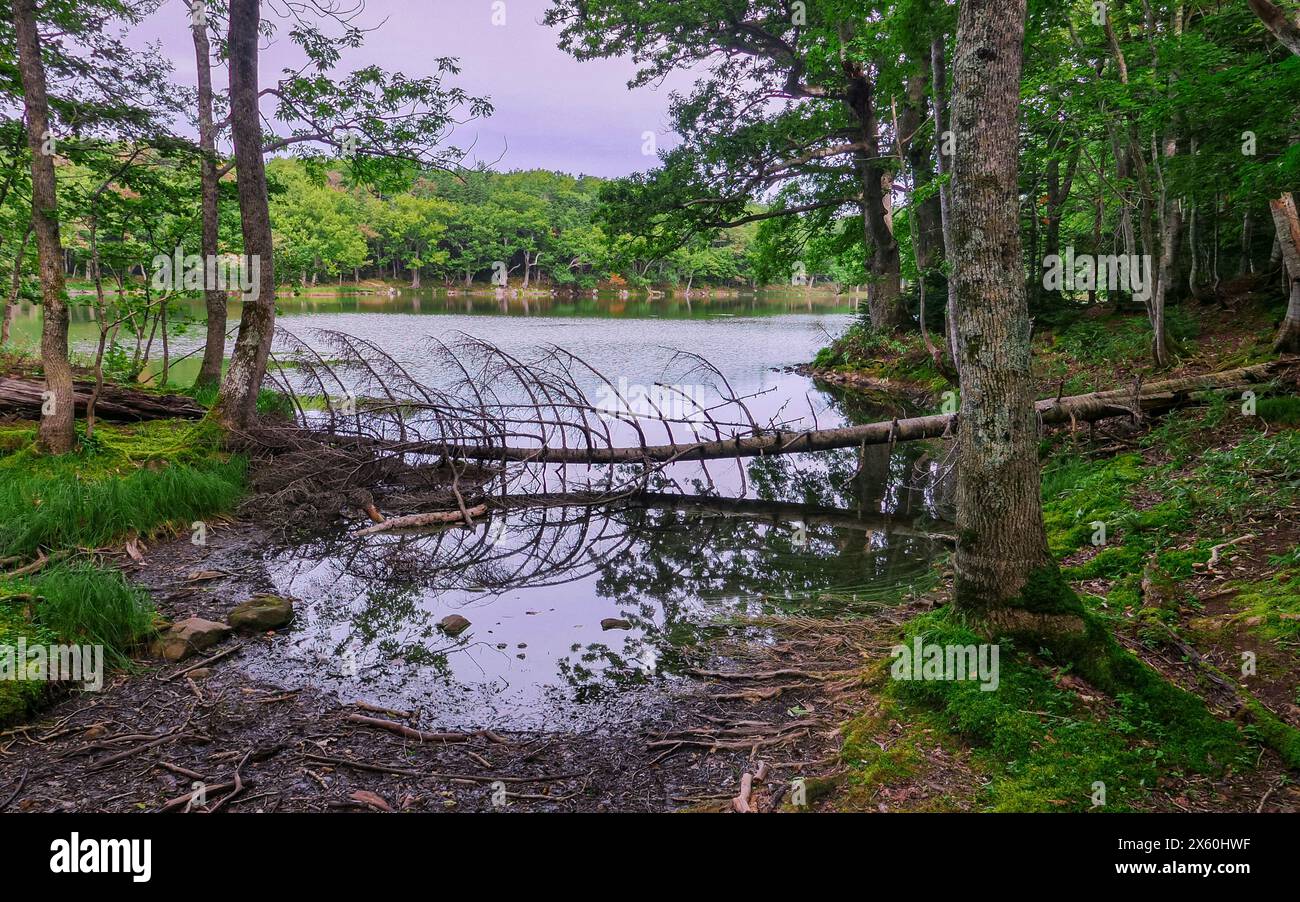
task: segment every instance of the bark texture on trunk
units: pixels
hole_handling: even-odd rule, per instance
[[[211,51],[205,22],[191,21],[197,68],[199,140],[202,157],[200,170],[202,217],[201,251],[205,260],[215,259],[218,252],[219,211],[215,132],[213,121],[213,93],[211,69]],[[207,320],[204,352],[196,386],[215,385],[220,381],[222,363],[224,358],[227,315],[227,300],[225,292],[205,285],[205,301]]]
[[[1286,193],[1280,198],[1269,202],[1276,230],[1278,243],[1281,249],[1283,268],[1289,287],[1289,301],[1286,313],[1274,342],[1275,350],[1281,353],[1300,353],[1300,217],[1293,193]]]
[[[37,241],[43,308],[41,351],[47,396],[42,412],[38,433],[38,446],[49,453],[65,453],[76,446],[72,372],[68,356],[68,313],[63,272],[63,255],[58,218],[55,172],[52,147],[46,142],[51,135],[45,75],[36,20],[35,0],[13,0],[12,7],[23,87],[32,175],[32,225]]]
[[[955,601],[959,609],[987,622],[1002,623],[1009,610],[1053,614],[1036,595],[1042,581],[1060,582],[1048,549],[1041,509],[1037,422],[1030,371],[1030,332],[1018,218],[1018,111],[1026,0],[966,0],[960,8],[952,108],[956,147],[953,174],[952,223],[958,266],[955,275],[958,311],[961,399],[958,431],[957,504],[958,539],[955,557]]]
[[[264,377],[275,326],[275,283],[272,239],[258,102],[258,55],[260,0],[230,0],[229,51],[231,121],[245,255],[259,260],[259,279],[244,301],[234,352],[214,411],[226,428],[241,429],[247,426],[255,415],[257,397]]]

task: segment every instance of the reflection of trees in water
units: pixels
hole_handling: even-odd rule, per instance
[[[926,570],[938,549],[934,538],[915,528],[941,511],[935,480],[938,468],[922,445],[903,444],[731,461],[743,483],[740,498],[720,497],[707,468],[693,480],[683,478],[684,464],[613,463],[594,481],[587,467],[526,466],[526,478],[502,478],[499,489],[479,496],[491,510],[472,527],[451,526],[432,531],[318,538],[279,554],[277,567],[325,568],[332,582],[311,605],[305,640],[353,657],[359,670],[390,660],[447,668],[446,654],[485,644],[469,633],[454,639],[437,630],[437,619],[450,608],[500,603],[504,592],[588,583],[588,589],[633,628],[575,644],[557,660],[557,675],[579,698],[646,680],[651,673],[676,666],[704,627],[721,613],[784,610],[827,612],[823,596],[849,597],[906,584]],[[542,366],[537,383],[566,388],[561,394],[584,423],[590,412],[575,385]],[[400,435],[419,424],[398,405],[386,409]],[[383,502],[390,511],[411,491],[394,481]],[[446,396],[411,383],[431,410]],[[564,416],[556,415],[540,437],[568,427]],[[488,417],[457,423],[487,427]],[[503,409],[479,399],[481,409]],[[569,490],[576,483],[584,486],[585,495]],[[879,409],[856,415],[878,418]]]
[[[472,528],[449,528],[432,532],[325,538],[280,553],[277,567],[328,568],[330,587],[313,600],[302,641],[354,660],[361,672],[386,660],[441,667],[445,655],[477,643],[470,635],[454,640],[437,630],[437,619],[446,612],[429,603],[453,594],[481,593],[486,602],[507,591],[593,580],[595,594],[610,601],[609,615],[626,619],[634,628],[612,643],[606,637],[575,645],[557,661],[557,675],[579,699],[642,682],[659,669],[675,669],[707,623],[721,613],[803,609],[824,591],[906,582],[927,567],[937,548],[935,540],[899,521],[832,504],[844,496],[830,487],[808,485],[803,503],[649,495],[600,506],[562,502],[566,496],[519,499]],[[851,462],[840,476],[853,482]]]

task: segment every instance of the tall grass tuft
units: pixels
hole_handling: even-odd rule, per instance
[[[129,652],[152,628],[154,609],[145,591],[129,584],[122,573],[82,562],[53,566],[29,581],[29,591],[42,599],[37,609],[40,627],[59,637],[60,641],[71,644],[103,645],[106,660],[117,666],[129,665]]]

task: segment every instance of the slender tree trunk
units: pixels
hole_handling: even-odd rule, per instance
[[[1253,224],[1251,212],[1248,208],[1243,214],[1241,239],[1240,244],[1240,256],[1238,276],[1244,276],[1254,272],[1254,266],[1252,256],[1253,232]]]
[[[14,264],[9,291],[5,299],[3,316],[0,320],[0,348],[8,343],[12,320],[16,312],[16,306],[22,278],[22,268],[28,244],[34,227],[29,223],[26,229]]]
[[[1300,219],[1293,193],[1288,193],[1269,203],[1277,233],[1278,243],[1281,249],[1284,270],[1289,286],[1289,302],[1285,316],[1274,342],[1275,350],[1281,353],[1300,353]]]
[[[32,174],[32,223],[37,241],[43,308],[41,352],[47,394],[38,431],[38,446],[50,453],[65,453],[76,446],[73,394],[73,376],[68,355],[68,314],[63,271],[64,254],[59,229],[54,161],[46,140],[51,135],[45,75],[36,20],[35,0],[13,0],[12,5],[25,105]]]
[[[927,120],[926,97],[929,78],[924,69],[906,80],[906,99],[899,114],[899,126],[908,168],[912,174],[914,192],[925,192],[934,179],[934,168],[931,155],[932,147],[925,142],[915,139]],[[940,200],[937,195],[932,195],[923,201],[910,203],[911,216],[917,225],[915,253],[919,270],[928,274],[942,255],[942,241]]]
[[[1060,226],[1065,206],[1070,196],[1081,153],[1082,145],[1077,143],[1071,149],[1063,176],[1060,170],[1059,160],[1055,155],[1049,160],[1046,174],[1047,204],[1043,252],[1044,257],[1060,254]],[[1040,279],[1036,284],[1042,284]],[[1059,139],[1055,143],[1059,146]]]
[[[952,148],[947,139],[951,135],[948,111],[944,36],[940,35],[931,44],[931,73],[934,96],[934,111],[937,174],[941,178],[950,175]],[[949,351],[955,369],[960,367],[957,333],[957,306],[955,273],[958,263],[954,247],[951,211],[951,184],[945,181],[941,185],[939,195],[941,229],[945,259],[948,265],[947,284],[947,307],[946,316]]]
[[[873,328],[885,331],[891,331],[907,323],[907,313],[901,297],[901,265],[898,246],[890,228],[886,207],[887,200],[883,184],[885,171],[880,164],[879,132],[873,96],[873,85],[860,64],[846,61],[848,80],[847,103],[858,124],[861,146],[855,153],[855,163],[863,196],[862,204],[865,242],[870,249],[869,265],[871,279],[867,287],[869,317]]]
[[[197,65],[198,105],[202,223],[201,252],[204,260],[215,259],[218,253],[219,210],[215,134],[213,122],[213,93],[211,69],[211,54],[206,22],[195,22],[192,18],[191,25]],[[205,285],[206,327],[205,347],[196,386],[216,385],[220,382],[222,363],[224,358],[227,314],[227,298],[225,292],[217,289],[215,285]]]
[[[1159,270],[1152,296],[1148,302],[1148,312],[1152,329],[1152,355],[1154,364],[1161,369],[1170,364],[1166,323],[1166,301],[1175,276],[1175,264],[1179,249],[1182,220],[1181,207],[1176,199],[1162,200],[1162,234]]]
[[[228,428],[241,429],[249,425],[256,411],[256,402],[265,373],[275,326],[275,281],[273,248],[258,101],[258,55],[260,0],[231,0],[228,47],[230,75],[230,104],[242,230],[245,254],[259,263],[259,279],[245,299],[233,354],[215,409],[220,422]]]
[[[1152,347],[1154,364],[1159,368],[1167,367],[1170,363],[1166,325],[1166,303],[1173,284],[1181,239],[1183,215],[1181,199],[1173,196],[1167,187],[1165,176],[1170,170],[1169,164],[1177,154],[1179,135],[1172,124],[1163,137],[1160,159],[1154,161],[1160,188],[1159,194],[1161,238],[1159,271],[1153,295],[1148,302],[1149,313],[1153,334]],[[1177,37],[1182,34],[1182,5],[1175,4],[1170,31]],[[1167,79],[1171,92],[1178,74],[1174,69]],[[1143,235],[1154,230],[1149,220]],[[1194,261],[1197,250],[1194,242],[1191,249]],[[1154,25],[1148,22],[1148,29],[1154,33]],[[1191,150],[1195,154],[1195,143]]]
[[[90,233],[91,257],[88,266],[88,274],[93,280],[95,290],[96,304],[95,308],[99,333],[94,367],[95,383],[85,408],[85,433],[88,441],[93,439],[96,422],[96,407],[98,399],[102,392],[104,383],[103,362],[110,328],[103,283],[98,241],[98,227],[97,216],[93,215],[90,218]]]
[[[961,395],[958,441],[955,601],[958,609],[994,630],[1034,634],[1082,629],[1079,616],[1058,617],[1068,609],[1062,597],[1074,598],[1062,582],[1049,553],[1041,510],[1038,430],[1030,368],[1030,331],[1018,217],[1018,111],[1026,0],[967,0],[960,6],[952,115],[956,142],[953,178],[953,223],[955,250],[961,263],[956,271]]]

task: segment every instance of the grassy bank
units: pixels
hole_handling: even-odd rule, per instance
[[[1051,811],[1062,810],[1194,810],[1207,804],[1236,809],[1257,800],[1272,779],[1293,788],[1300,763],[1300,593],[1300,397],[1260,397],[1254,414],[1243,413],[1241,398],[1218,398],[1202,408],[1179,411],[1142,433],[1075,446],[1065,432],[1044,442],[1043,501],[1051,548],[1090,612],[1120,642],[1112,652],[1123,660],[1120,684],[1101,688],[1041,650],[1002,643],[998,690],[981,692],[979,682],[894,680],[885,661],[866,671],[879,704],[844,727],[843,776],[831,803],[839,809]],[[916,615],[892,641],[962,645],[979,643],[948,608]],[[1242,652],[1253,654],[1257,671],[1244,670]]]
[[[23,636],[29,644],[67,643],[103,645],[107,661],[127,667],[132,649],[150,633],[154,612],[147,596],[126,581],[120,572],[102,563],[98,552],[131,540],[190,529],[191,523],[231,509],[244,491],[245,460],[222,452],[217,429],[208,422],[159,421],[130,426],[97,425],[93,440],[84,440],[76,453],[59,456],[42,455],[33,448],[37,424],[23,421],[0,425],[0,557],[5,575],[0,575],[0,646],[12,646]],[[49,684],[0,680],[0,724],[21,717],[43,698]]]
[[[873,704],[845,726],[839,773],[823,804],[842,810],[995,810],[999,811],[1252,809],[1271,788],[1273,801],[1300,802],[1300,456],[1300,398],[1276,387],[1252,398],[1221,396],[1138,427],[1115,422],[1087,435],[1054,430],[1042,441],[1044,515],[1052,551],[1092,618],[1117,640],[1109,652],[1118,681],[1082,674],[1041,649],[1001,643],[999,688],[982,692],[977,681],[893,680],[888,660],[874,662],[861,676],[872,688]],[[1080,393],[1154,377],[1148,354],[1150,331],[1141,313],[1118,315],[1095,307],[1034,323],[1033,369],[1040,396]],[[1276,306],[1246,305],[1170,310],[1169,330],[1178,363],[1163,377],[1211,371],[1268,360]],[[813,367],[839,381],[927,390],[933,403],[951,386],[934,367],[919,335],[881,336],[859,321],[819,354]],[[901,628],[880,637],[886,643],[980,644],[948,608],[922,608]]]

